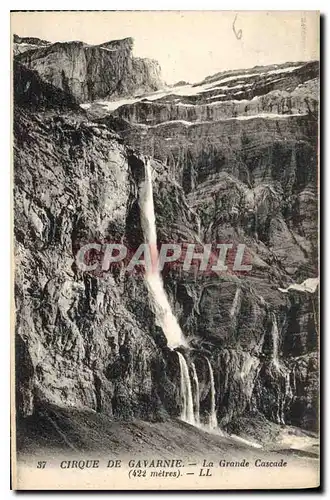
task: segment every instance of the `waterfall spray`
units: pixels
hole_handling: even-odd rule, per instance
[[[181,392],[182,401],[183,405],[181,415],[181,419],[188,423],[194,425],[196,424],[194,414],[193,405],[193,401],[191,385],[188,367],[185,359],[183,355],[179,352],[177,352],[180,364]]]
[[[208,365],[210,377],[211,391],[211,404],[209,422],[209,428],[212,429],[216,429],[218,426],[216,411],[216,407],[215,396],[216,395],[215,388],[214,376],[212,368],[210,361],[209,361],[207,357],[206,360]]]
[[[199,383],[195,365],[193,362],[191,366],[192,366],[193,377],[195,388],[195,420],[197,425],[201,424],[200,423],[200,401],[199,403],[200,398]]]
[[[141,217],[141,224],[145,240],[145,242],[149,245],[152,263],[151,269],[146,265],[146,281],[148,288],[154,307],[157,320],[167,339],[168,347],[173,348],[186,345],[186,341],[176,318],[172,312],[171,307],[166,294],[158,265],[158,260],[157,239],[155,217],[153,197],[152,179],[150,163],[148,159],[145,166],[145,180],[140,184],[139,191],[139,201]]]

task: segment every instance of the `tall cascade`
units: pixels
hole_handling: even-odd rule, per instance
[[[199,383],[195,365],[193,362],[192,365],[193,378],[195,389],[195,399],[194,397],[195,405],[195,419],[196,425],[200,425],[200,396]]]
[[[215,387],[214,376],[212,368],[210,361],[206,358],[209,370],[211,387],[211,404],[209,422],[209,428],[214,429],[216,429],[218,426],[216,411],[216,407],[215,396],[216,395],[215,391]]]
[[[281,377],[285,379],[285,383],[284,390],[279,391],[278,396],[278,407],[276,417],[277,422],[280,423],[285,424],[285,413],[286,409],[293,399],[294,395],[291,385],[290,376],[290,372],[286,366],[279,361],[279,344],[280,340],[278,328],[275,314],[273,314],[272,327],[272,333],[271,331],[272,339],[272,361],[273,365],[279,373]],[[294,390],[296,390],[294,376],[293,377],[293,384]]]
[[[282,398],[281,411],[280,416],[280,420],[282,424],[285,424],[285,415],[286,405],[290,404],[294,396],[291,386],[290,379],[290,374],[287,370],[287,372],[285,372],[285,389],[284,394]]]
[[[238,313],[240,304],[239,303],[239,302],[241,291],[239,287],[237,287],[234,298],[232,306],[230,312],[230,316],[233,317]]]
[[[151,265],[146,265],[146,281],[151,298],[154,306],[157,322],[162,329],[167,339],[168,347],[173,348],[187,345],[183,334],[176,318],[172,312],[170,304],[164,288],[163,281],[159,270],[158,261],[157,239],[155,218],[151,169],[150,161],[148,159],[145,166],[145,179],[140,183],[139,190],[139,201],[141,217],[141,224],[145,240],[145,242],[149,245]]]
[[[190,424],[196,425],[194,413],[192,391],[188,367],[185,359],[183,355],[179,352],[177,352],[179,360],[180,366],[180,373],[181,383],[180,387],[183,406],[181,414],[181,419]]]
[[[271,335],[272,337],[272,361],[274,365],[278,370],[279,368],[279,361],[278,357],[279,343],[279,333],[275,314],[273,314],[272,329]]]

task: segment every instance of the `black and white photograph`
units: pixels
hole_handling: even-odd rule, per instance
[[[319,251],[319,47],[320,15],[318,11],[19,11],[11,12],[12,122],[12,278],[11,437],[12,488],[16,490],[266,490],[316,488],[320,487],[319,439],[320,386]]]

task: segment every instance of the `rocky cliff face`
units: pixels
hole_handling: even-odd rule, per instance
[[[26,369],[17,371],[20,413],[30,415],[43,400],[64,407],[90,408],[114,418],[160,419],[180,414],[179,367],[176,353],[167,349],[166,340],[156,321],[143,278],[119,272],[102,274],[81,272],[74,262],[80,244],[92,241],[121,241],[133,248],[143,241],[137,191],[144,174],[145,154],[152,156],[153,184],[158,242],[221,242],[246,243],[252,258],[252,273],[241,276],[226,273],[208,276],[171,269],[164,271],[164,281],[171,305],[191,348],[185,351],[189,369],[194,361],[200,385],[201,415],[205,422],[210,411],[210,380],[205,356],[211,361],[215,377],[217,417],[222,426],[230,428],[246,413],[260,412],[276,423],[290,423],[310,429],[316,429],[318,379],[317,298],[314,294],[282,293],[277,288],[317,275],[317,102],[315,72],[285,67],[256,72],[282,71],[261,76],[269,86],[269,78],[282,78],[282,88],[260,94],[261,82],[254,83],[259,93],[244,104],[228,100],[213,107],[196,102],[197,89],[180,92],[194,92],[183,123],[181,97],[166,95],[155,101],[128,105],[95,122],[77,108],[60,112],[56,107],[29,106],[17,97],[15,113],[15,282],[17,353]],[[116,86],[119,79],[86,85],[88,51],[93,51],[94,76],[111,57],[116,68],[137,64],[139,77],[134,84],[138,86],[150,71],[148,63],[130,60],[130,41],[119,47],[110,44],[91,48],[78,43],[53,45],[20,55],[20,62],[33,68],[54,86],[85,100],[105,91],[105,85]],[[70,68],[62,81],[55,69],[59,52]],[[23,95],[32,76],[22,71],[19,77]],[[201,85],[222,86],[217,75],[216,83],[209,80]],[[271,116],[258,116],[260,107]],[[243,78],[240,74],[221,78]],[[299,78],[290,74],[297,70]]]
[[[310,428],[315,428],[317,409],[317,325],[315,321],[316,296],[291,292],[287,298],[277,288],[317,275],[317,171],[318,63],[312,62],[291,64],[219,74],[193,86],[185,86],[118,107],[112,114],[100,120],[112,125],[131,146],[162,161],[184,190],[187,204],[199,219],[199,237],[206,243],[221,242],[245,243],[252,257],[253,267],[248,276],[241,277],[238,283],[213,277],[193,280],[172,275],[166,282],[169,289],[176,282],[176,287],[172,289],[184,330],[197,337],[197,344],[211,341],[216,377],[219,417],[224,425],[250,408],[257,408],[274,422],[290,422]],[[164,242],[170,238],[168,227],[159,214],[158,223],[159,236]],[[161,202],[155,202],[158,213],[162,212]],[[252,296],[240,288],[245,284]]]
[[[71,94],[80,102],[92,101],[98,98],[105,99],[114,99],[120,96],[129,96],[157,90],[163,86],[160,74],[160,67],[156,61],[138,58],[134,58],[132,54],[133,44],[133,39],[129,38],[121,40],[107,42],[96,46],[92,46],[78,41],[58,43],[51,43],[37,39],[28,39],[17,37],[13,39],[17,62],[38,73],[41,78],[55,87]]]
[[[32,71],[15,61],[13,62],[14,72],[13,85],[14,103],[16,107],[25,106],[31,109],[61,109],[66,111],[71,110],[81,115],[82,111],[74,97],[70,93],[61,91],[52,85],[42,80],[36,72]]]
[[[134,168],[140,168],[143,163],[118,142],[118,137],[107,129],[88,122],[83,116],[63,117],[53,112],[32,114],[29,109],[20,108],[15,117],[15,285],[17,350],[20,361],[17,365],[19,411],[28,416],[39,402],[52,402],[62,406],[86,407],[123,419],[135,416],[148,419],[159,418],[176,396],[176,387],[167,374],[165,358],[153,338],[156,334],[153,314],[148,306],[147,292],[141,279],[137,281],[110,275],[99,278],[82,273],[75,264],[74,255],[81,242],[98,239],[125,237],[135,197]]]

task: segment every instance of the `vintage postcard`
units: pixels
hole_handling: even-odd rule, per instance
[[[12,489],[21,490],[229,490],[318,488],[320,484],[319,443],[319,123],[319,13],[315,11],[19,11],[11,13],[12,78],[12,183],[13,196],[11,437],[12,441]]]

